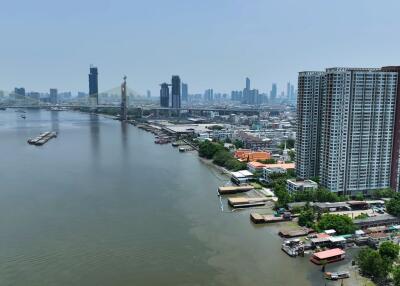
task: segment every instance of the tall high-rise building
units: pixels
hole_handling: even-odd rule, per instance
[[[146,95],[147,93],[147,98],[151,98],[151,91],[149,90],[147,90]]]
[[[163,83],[159,86],[161,86],[160,93],[160,106],[163,107],[169,107],[169,88],[167,83]]]
[[[290,82],[287,83],[286,94],[286,98],[289,99],[291,98],[291,86]]]
[[[89,101],[90,105],[98,105],[98,71],[97,67],[91,66],[90,65],[89,82]]]
[[[182,83],[182,101],[183,101],[187,102],[188,100],[188,84],[184,83]]]
[[[271,101],[275,101],[277,98],[277,85],[278,84],[274,83],[273,82],[272,87],[270,94],[270,99]]]
[[[171,107],[174,108],[181,108],[181,81],[179,76],[175,75],[173,77],[172,75],[171,86],[171,100],[172,98]]]
[[[250,80],[247,76],[246,79],[246,87],[244,87],[248,90],[250,90]]]
[[[352,194],[390,187],[398,190],[399,178],[399,154],[400,142],[396,142],[400,137],[399,130],[394,127],[400,124],[395,118],[400,118],[400,92],[398,83],[400,67],[389,67],[380,69],[340,68],[330,68],[323,72],[299,72],[297,110],[298,114],[297,147],[297,175],[302,178],[309,178],[315,175],[319,175],[321,185],[333,192],[337,192],[341,194]]]
[[[25,97],[25,88],[21,87],[22,88],[17,88],[17,86],[14,90],[14,93],[15,95]]]
[[[301,178],[310,178],[318,176],[319,156],[320,149],[319,151],[320,116],[322,92],[321,85],[324,72],[300,72],[298,77],[299,97],[297,108],[296,156],[297,176]]]
[[[214,96],[213,89],[207,89],[206,91],[205,89],[204,96],[204,101],[212,102],[214,100]]]
[[[53,104],[57,104],[58,102],[58,90],[54,88],[51,88],[49,92],[50,92],[50,103]]]

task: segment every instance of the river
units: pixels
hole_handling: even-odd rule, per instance
[[[307,258],[290,258],[280,250],[281,239],[277,235],[279,226],[254,226],[249,219],[249,210],[232,212],[227,208],[222,213],[216,191],[227,179],[215,169],[203,163],[195,153],[180,153],[169,145],[155,145],[153,135],[135,127],[96,115],[74,112],[53,112],[41,110],[28,110],[24,120],[16,110],[8,109],[0,113],[0,285],[25,286],[88,286],[175,285],[253,285],[325,285],[320,268],[310,263]],[[28,145],[26,140],[48,130],[58,131],[58,137],[39,147]]]

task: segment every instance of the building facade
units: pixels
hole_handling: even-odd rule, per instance
[[[171,100],[172,98],[171,107],[174,108],[181,108],[181,81],[179,76],[175,75],[173,77],[172,75],[171,86]]]
[[[90,105],[98,105],[98,71],[97,67],[92,66],[90,67],[89,80],[89,101]]]
[[[163,107],[169,107],[169,88],[167,83],[163,83],[159,86],[161,86],[160,93],[160,106]]]
[[[184,83],[182,83],[182,101],[187,102],[188,100],[188,84]]]
[[[52,104],[57,104],[58,102],[58,90],[54,88],[52,88],[49,90],[50,102]]]
[[[298,97],[298,109],[299,125],[297,135],[297,148],[299,153],[297,161],[298,177],[305,179],[319,174],[321,185],[333,192],[344,194],[352,194],[390,187],[398,189],[398,147],[394,147],[396,111],[400,103],[398,99],[398,72],[387,69],[331,68],[323,72],[301,72],[299,76]],[[316,89],[317,81],[315,77],[319,77],[319,83]]]
[[[320,129],[321,96],[322,90],[321,85],[323,81],[324,73],[322,72],[299,72],[298,82],[299,90],[297,105],[297,121],[296,156],[297,176],[302,179],[311,178],[318,176],[319,158],[319,149],[320,147],[318,134]]]

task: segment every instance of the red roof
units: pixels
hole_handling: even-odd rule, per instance
[[[331,236],[329,234],[323,233],[320,233],[316,234],[316,237],[319,238],[328,238]]]
[[[334,248],[336,249],[332,249],[320,252],[314,253],[313,256],[320,260],[325,259],[332,257],[342,255],[346,253],[341,249],[339,248]]]

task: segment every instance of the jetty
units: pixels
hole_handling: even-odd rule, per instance
[[[231,207],[236,208],[242,208],[259,206],[263,206],[267,203],[266,202],[270,200],[269,198],[260,198],[240,197],[234,197],[228,199],[228,203]]]
[[[284,213],[283,215],[279,216],[269,215],[265,215],[253,212],[253,213],[250,214],[250,218],[252,222],[256,224],[269,223],[273,223],[287,221],[291,220],[291,216],[290,213]]]
[[[58,137],[57,136],[57,132],[52,132],[48,131],[41,134],[37,137],[29,139],[27,141],[28,144],[39,146],[43,145],[49,141],[50,139]]]
[[[237,193],[246,192],[251,190],[255,188],[251,185],[241,185],[239,186],[222,186],[218,188],[218,190],[219,194],[223,195],[228,194],[233,194]]]

